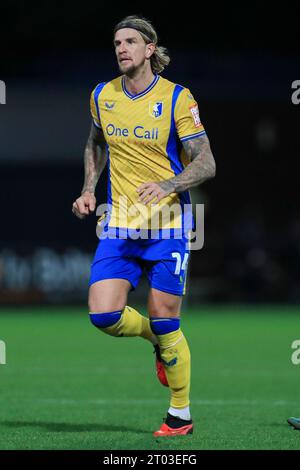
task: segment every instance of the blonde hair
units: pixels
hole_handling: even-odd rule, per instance
[[[131,28],[136,30],[140,33],[146,44],[153,43],[156,45],[155,50],[150,59],[152,71],[155,73],[159,73],[163,71],[166,66],[170,63],[170,58],[167,49],[164,47],[157,45],[158,37],[156,32],[150,21],[142,17],[132,15],[126,17],[118,23],[114,29],[114,34],[120,29],[127,28]]]

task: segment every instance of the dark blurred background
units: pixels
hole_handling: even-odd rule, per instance
[[[190,89],[198,101],[202,119],[209,137],[217,165],[217,177],[193,191],[193,202],[205,203],[205,245],[202,250],[193,252],[190,265],[188,302],[300,302],[300,219],[298,178],[300,106],[292,103],[292,81],[300,79],[299,4],[278,5],[256,2],[246,4],[188,3],[183,7],[134,1],[127,6],[107,2],[87,3],[41,1],[37,3],[11,1],[0,7],[1,23],[0,37],[1,45],[0,79],[6,83],[6,105],[0,105],[0,185],[1,207],[0,256],[0,303],[7,304],[85,302],[90,264],[96,247],[96,216],[81,222],[71,214],[72,201],[80,194],[83,181],[83,152],[90,125],[89,94],[97,83],[111,79],[118,75],[112,44],[112,31],[115,24],[127,14],[141,14],[151,20],[158,31],[160,44],[168,48],[172,61],[163,76]],[[98,202],[104,201],[106,193],[106,173],[97,187]],[[135,295],[143,301],[146,284],[144,280]]]

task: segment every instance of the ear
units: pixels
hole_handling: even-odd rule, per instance
[[[146,58],[150,58],[154,52],[156,48],[156,45],[154,43],[150,43],[146,45]]]

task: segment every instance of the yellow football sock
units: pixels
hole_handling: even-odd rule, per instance
[[[190,352],[188,344],[180,328],[177,330],[166,334],[158,335],[157,336],[159,342],[161,357],[163,361],[166,374],[171,394],[171,399],[170,406],[177,408],[184,408],[189,406],[190,378]]]
[[[125,306],[125,308],[123,309],[121,317],[119,321],[111,326],[102,329],[102,331],[112,336],[119,336],[130,337],[139,336],[150,341],[154,344],[157,344],[157,339],[153,332],[151,328],[149,319],[145,317],[138,312],[132,307]]]

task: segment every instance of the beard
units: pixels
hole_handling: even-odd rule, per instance
[[[120,64],[119,65],[119,69],[121,73],[129,77],[129,78],[133,78],[137,73],[139,71],[144,67],[145,61],[144,59],[140,64],[136,65],[132,63],[131,64],[130,66],[126,67],[122,67],[122,63]]]

